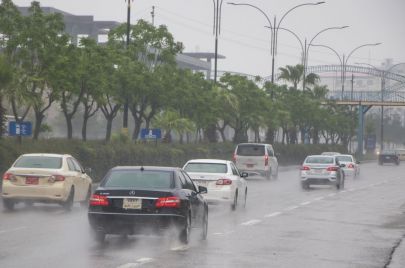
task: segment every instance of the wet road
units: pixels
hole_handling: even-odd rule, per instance
[[[405,232],[405,165],[395,166],[379,166],[375,163],[361,164],[361,174],[357,179],[347,178],[344,190],[339,191],[331,187],[314,187],[307,191],[300,190],[297,169],[281,171],[278,180],[270,181],[255,179],[248,180],[248,203],[246,208],[239,207],[235,212],[224,206],[210,206],[208,241],[199,241],[196,236],[187,247],[165,237],[145,236],[133,236],[129,237],[109,236],[106,243],[101,246],[94,242],[90,237],[86,214],[86,210],[77,206],[69,213],[64,212],[59,206],[35,204],[31,209],[19,204],[14,212],[0,212],[0,267],[140,267],[353,267],[388,267],[393,252]]]

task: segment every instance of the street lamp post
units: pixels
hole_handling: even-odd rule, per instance
[[[349,59],[352,54],[357,50],[363,47],[370,46],[376,46],[382,44],[380,43],[375,43],[373,44],[364,44],[359,46],[355,48],[349,53],[347,57],[346,58],[344,53],[342,56],[343,57],[340,57],[338,52],[332,48],[326,45],[310,44],[310,46],[314,46],[327,48],[335,53],[339,59],[339,60],[341,64],[341,73],[342,93],[342,97],[343,99],[344,87],[346,75],[346,67]]]
[[[126,42],[126,47],[128,48],[130,41],[130,23],[131,5],[131,1],[134,1],[132,0],[126,0],[127,2],[127,17]],[[123,122],[123,126],[124,132],[128,132],[128,115],[129,105],[128,98],[126,98],[124,105]]]
[[[405,63],[400,63],[393,65],[389,68],[385,70],[380,69],[376,67],[373,65],[366,63],[355,63],[361,65],[366,65],[376,70],[381,72],[381,100],[382,104],[384,100],[385,87],[386,77],[389,72],[395,67],[400,65],[405,64]],[[384,129],[383,125],[384,121],[384,105],[381,105],[381,109],[380,128],[380,153],[384,148],[384,143],[383,145],[384,135]]]
[[[256,6],[251,4],[245,3],[238,3],[228,2],[228,4],[238,6],[248,6],[257,10],[262,14],[264,15],[268,23],[268,28],[272,29],[271,30],[270,49],[271,51],[272,61],[271,82],[274,83],[275,61],[275,56],[277,55],[277,51],[278,31],[280,28],[281,23],[288,14],[295,9],[296,9],[303,6],[308,6],[319,5],[325,3],[323,0],[322,2],[308,3],[301,4],[293,7],[286,11],[281,18],[277,24],[277,20],[275,15],[272,23],[269,17],[263,10]]]
[[[218,37],[220,34],[221,30],[221,26],[222,8],[223,0],[213,0],[214,8],[214,17],[213,32],[215,36],[215,47],[214,66],[214,83],[218,82],[217,81],[217,71],[218,51]]]
[[[310,46],[312,45],[312,43],[316,37],[317,37],[321,34],[329,30],[338,30],[347,28],[350,26],[343,26],[339,27],[329,27],[324,29],[320,31],[316,34],[314,36],[307,45],[307,41],[305,38],[305,43],[304,47],[305,49],[303,57],[303,80],[303,90],[305,90],[306,80],[306,71],[308,63],[308,58]]]

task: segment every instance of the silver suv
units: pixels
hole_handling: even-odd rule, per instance
[[[254,176],[262,176],[269,180],[270,180],[272,176],[275,180],[278,176],[278,161],[273,149],[272,145],[268,144],[256,143],[241,143],[236,146],[235,151],[233,156],[233,160],[240,172],[245,172],[249,174],[249,177]]]

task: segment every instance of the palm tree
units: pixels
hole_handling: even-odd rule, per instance
[[[294,66],[288,65],[284,68],[284,67],[279,68],[279,69],[281,73],[278,78],[278,80],[283,80],[285,81],[293,84],[293,89],[297,90],[298,88],[298,84],[302,81],[304,73],[304,66],[300,64]],[[305,81],[307,85],[314,85],[320,80],[319,76],[313,73],[311,73],[306,76],[306,80]]]

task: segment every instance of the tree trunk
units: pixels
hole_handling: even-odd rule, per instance
[[[274,144],[275,135],[275,131],[272,127],[268,127],[266,134],[266,136],[265,141],[270,144]]]
[[[3,98],[4,97],[0,95],[0,140],[3,137],[6,126],[5,125],[5,110],[2,105]]]
[[[35,111],[35,124],[33,138],[34,140],[38,140],[41,129],[42,122],[44,118],[44,114],[40,112]]]
[[[108,117],[107,120],[106,134],[105,141],[107,141],[107,142],[111,140],[111,136],[112,128],[113,117]]]
[[[87,127],[88,119],[87,115],[84,115],[83,119],[82,128],[82,139],[83,141],[87,141]]]
[[[72,116],[65,113],[64,112],[66,122],[67,130],[67,139],[70,140],[72,139],[73,134],[72,117]]]
[[[216,131],[216,126],[215,124],[211,124],[205,129],[204,133],[206,138],[208,142],[213,143],[217,143],[218,141],[218,139]]]

